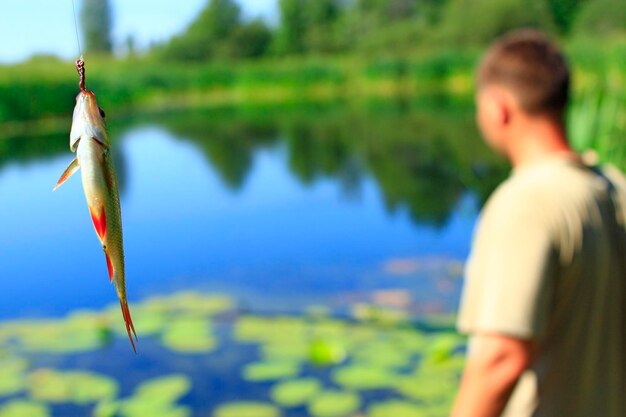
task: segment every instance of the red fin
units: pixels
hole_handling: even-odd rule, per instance
[[[131,329],[136,341],[137,337],[132,321],[127,301],[120,300],[120,304],[126,327],[127,333],[128,331],[128,336],[135,354],[136,350],[135,344],[131,335]]]
[[[90,207],[90,212],[92,219],[93,224],[95,229],[98,236],[101,241],[103,240],[106,233],[106,216],[105,211],[103,206],[99,213],[94,213]]]
[[[108,253],[105,251],[106,260],[107,264],[108,274],[109,274],[110,282],[114,281],[113,280],[114,272],[114,267],[113,267],[111,259]]]

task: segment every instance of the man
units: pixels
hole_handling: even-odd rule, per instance
[[[565,130],[564,119],[569,92],[569,70],[561,53],[539,31],[523,30],[511,33],[496,41],[484,57],[477,71],[477,123],[488,145],[511,161],[514,173],[492,195],[481,214],[468,264],[458,323],[459,330],[471,335],[466,366],[452,413],[453,417],[505,416],[510,417],[626,417],[626,180],[615,170],[602,170],[586,165],[569,146]]]

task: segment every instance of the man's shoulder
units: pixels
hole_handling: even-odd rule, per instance
[[[581,161],[564,159],[553,159],[514,171],[511,176],[498,187],[490,199],[500,205],[525,203],[535,205],[539,202],[546,200],[547,201],[566,202],[570,199],[597,192],[603,180],[609,179],[618,188],[626,190],[626,180],[620,172],[612,167],[593,168]]]
[[[546,198],[550,199],[561,190],[564,179],[573,176],[573,172],[560,166],[553,164],[537,164],[537,165],[514,170],[510,176],[498,186],[488,200],[485,211],[510,209],[515,211],[520,209],[520,207],[536,207],[537,201]]]

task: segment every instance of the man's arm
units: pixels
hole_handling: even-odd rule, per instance
[[[456,398],[452,412],[451,417],[495,417],[500,416],[519,378],[528,367],[531,361],[533,352],[533,342],[496,334],[483,334],[475,337],[468,356],[459,391]]]

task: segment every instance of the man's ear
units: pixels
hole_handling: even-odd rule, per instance
[[[513,104],[512,96],[505,90],[496,86],[492,86],[489,91],[491,104],[492,104],[492,116],[499,127],[504,127],[510,123],[512,118],[512,108]]]

